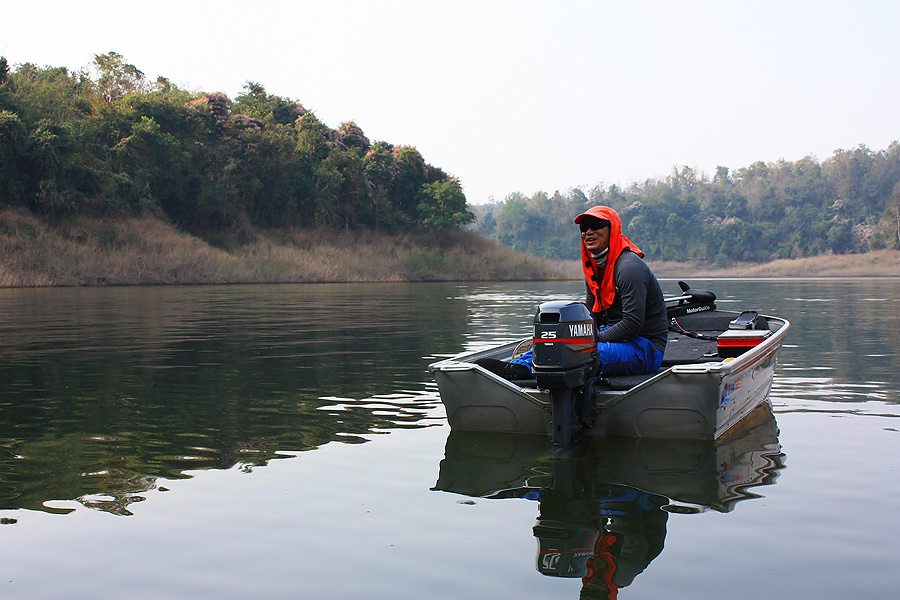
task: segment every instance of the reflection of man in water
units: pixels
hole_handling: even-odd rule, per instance
[[[615,599],[619,588],[628,586],[663,549],[666,532],[667,513],[660,508],[669,502],[666,498],[624,486],[604,485],[598,489],[577,491],[552,488],[542,491],[540,498],[540,516],[534,531],[539,540],[538,570],[544,574],[565,577],[582,576],[581,598]]]
[[[605,519],[596,542],[593,555],[586,562],[587,573],[582,579],[583,583],[580,598],[590,598],[615,599],[619,588],[628,586],[663,549],[666,532],[667,513],[660,508],[667,503],[665,498],[648,494],[631,488],[612,486],[611,496],[600,500],[601,514]]]

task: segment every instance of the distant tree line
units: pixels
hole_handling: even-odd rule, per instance
[[[358,125],[349,121],[332,130],[295,100],[267,94],[262,85],[250,82],[234,101],[220,93],[195,93],[180,89],[162,76],[150,84],[141,71],[114,52],[95,56],[90,69],[78,72],[23,63],[14,69],[0,56],[0,206],[23,207],[52,219],[71,215],[157,212],[188,230],[220,229],[238,225],[350,228],[372,228],[395,232],[423,226],[445,231],[473,221],[458,179],[429,164],[414,147],[369,140]]]
[[[477,230],[509,248],[552,259],[579,259],[580,243],[573,217],[592,205],[603,204],[615,208],[621,214],[626,234],[652,259],[700,259],[724,264],[734,260],[756,261],[817,255],[856,253],[885,248],[900,249],[900,143],[893,141],[886,150],[874,152],[863,145],[851,150],[839,150],[821,164],[810,156],[796,161],[758,162],[733,172],[721,166],[711,178],[687,167],[677,168],[664,180],[648,180],[623,189],[615,185],[595,187],[589,190],[575,189],[549,196],[542,191],[528,197],[520,193],[511,194],[502,202],[475,207]]]

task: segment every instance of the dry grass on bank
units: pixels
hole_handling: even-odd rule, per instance
[[[322,230],[294,230],[260,231],[247,228],[230,236],[219,236],[209,241],[187,234],[154,217],[112,219],[81,219],[51,227],[27,211],[0,209],[0,287],[321,282],[446,281],[579,280],[583,277],[579,261],[550,262],[504,249],[478,235],[459,231],[442,234],[421,232],[390,236],[368,231]],[[860,255],[824,256],[759,264],[746,263],[720,268],[701,262],[654,261],[649,264],[659,278],[720,277],[900,277],[900,251],[884,250]]]
[[[846,255],[829,255],[796,259],[781,259],[766,263],[737,263],[721,268],[701,262],[652,261],[650,265],[657,277],[740,277],[744,278],[817,277],[900,277],[900,250],[880,250],[864,254]]]
[[[320,230],[242,231],[240,238],[251,241],[222,248],[180,231],[164,221],[151,217],[109,220],[80,219],[52,228],[26,211],[0,210],[0,287],[242,283],[430,281],[443,280],[539,280],[563,278],[557,264],[506,250],[476,235],[462,231],[444,234],[418,233],[390,236],[368,231]]]
[[[657,278],[720,278],[725,277],[748,278],[855,277],[900,277],[900,250],[881,250],[864,254],[848,255],[834,255],[785,260],[778,260],[767,263],[735,263],[722,267],[701,261],[647,261]],[[583,277],[580,261],[565,261],[559,265],[567,279],[579,279]]]

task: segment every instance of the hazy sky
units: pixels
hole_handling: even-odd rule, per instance
[[[6,2],[0,12],[0,53],[13,65],[26,62],[75,70],[87,67],[95,54],[117,51],[153,80],[164,75],[182,88],[238,96],[247,80],[261,83],[269,93],[298,100],[332,128],[354,120],[370,139],[418,147],[427,162],[459,177],[472,204],[520,191],[525,194],[664,177],[681,164],[712,174],[718,164],[735,169],[757,161],[796,160],[810,154],[823,161],[837,149],[864,145],[879,151],[900,136],[900,2],[889,0],[724,0],[512,1],[344,0],[235,2],[54,0],[37,2]]]

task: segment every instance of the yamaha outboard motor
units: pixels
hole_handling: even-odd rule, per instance
[[[584,390],[599,367],[599,360],[596,348],[594,320],[586,305],[579,302],[554,301],[541,304],[534,318],[533,370],[539,387],[547,389],[550,393],[552,405],[552,442],[558,446],[567,445],[573,441],[573,424],[576,414],[574,404],[585,394]],[[592,409],[592,398],[583,398],[583,406],[587,411]]]

